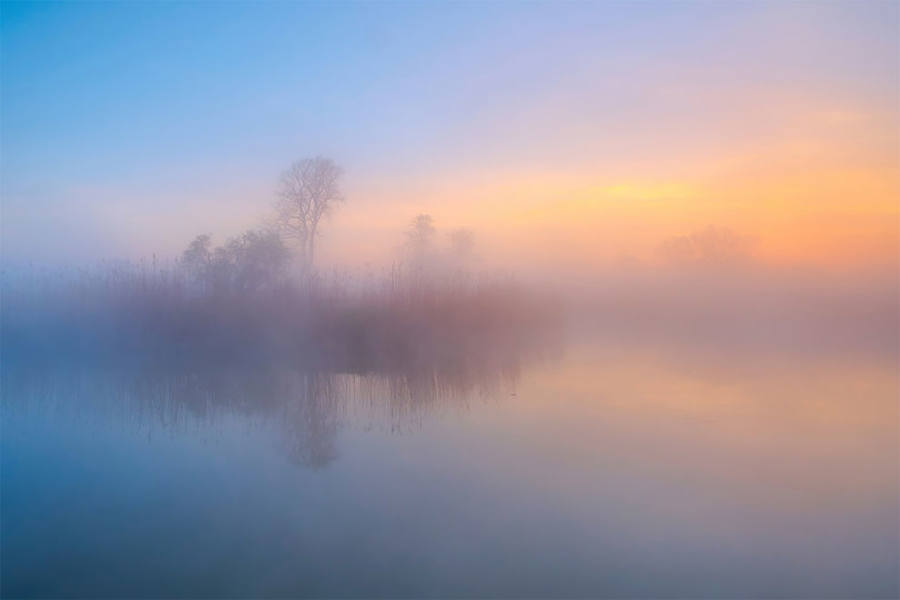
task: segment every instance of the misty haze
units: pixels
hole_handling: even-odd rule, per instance
[[[877,1],[793,3],[497,3],[1,2],[0,20],[0,598],[896,598],[900,592],[900,42],[898,4]]]

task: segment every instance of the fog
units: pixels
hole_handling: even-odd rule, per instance
[[[29,598],[214,597],[894,598],[898,596],[900,471],[900,203],[898,5],[890,2],[732,3],[108,3],[4,2],[0,15],[0,596]]]
[[[897,523],[898,271],[891,260],[772,261],[765,238],[715,222],[635,245],[594,244],[595,255],[571,259],[572,248],[548,235],[525,239],[509,229],[439,219],[423,208],[384,228],[374,215],[371,236],[344,230],[340,215],[353,210],[352,170],[319,154],[290,163],[255,216],[236,220],[234,226],[179,235],[177,250],[141,255],[141,242],[101,260],[90,247],[59,260],[3,261],[0,320],[4,558],[0,563],[4,595],[90,597],[228,595],[240,590],[250,596],[483,595],[799,597],[896,595]],[[486,547],[504,560],[479,561]]]

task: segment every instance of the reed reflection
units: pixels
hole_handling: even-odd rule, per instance
[[[278,451],[295,465],[315,469],[325,468],[339,456],[339,433],[343,427],[380,428],[395,434],[415,429],[428,414],[448,410],[466,410],[473,401],[486,401],[513,387],[523,366],[546,360],[559,352],[559,347],[485,352],[461,360],[412,365],[396,370],[345,372],[294,369],[283,366],[218,368],[186,370],[158,365],[142,368],[88,366],[28,367],[17,365],[3,368],[2,407],[5,418],[36,412],[75,422],[86,419],[111,420],[118,426],[133,426],[151,437],[159,431],[177,435],[193,435],[197,426],[215,429],[216,424],[229,418],[268,430]]]

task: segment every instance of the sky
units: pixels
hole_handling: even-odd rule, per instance
[[[0,227],[3,263],[57,264],[150,256],[174,257],[199,232],[220,240],[267,220],[280,174],[293,160],[318,154],[331,157],[344,167],[346,202],[323,227],[321,261],[340,265],[388,262],[410,218],[430,212],[439,228],[471,227],[484,250],[501,261],[591,270],[621,260],[654,261],[663,242],[715,225],[752,240],[753,256],[764,264],[851,268],[897,264],[900,220],[900,18],[896,2],[621,2],[87,3],[5,3],[0,4]]]

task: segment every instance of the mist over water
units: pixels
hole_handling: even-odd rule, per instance
[[[555,269],[491,260],[490,241],[463,227],[444,232],[428,213],[413,217],[392,245],[390,263],[356,268],[315,266],[311,247],[292,244],[270,223],[219,243],[200,234],[178,256],[103,263],[78,269],[34,266],[7,268],[3,272],[0,323],[2,526],[0,578],[3,597],[796,597],[893,597],[897,594],[898,522],[898,288],[895,269],[879,266],[843,269],[769,265],[729,228],[712,226],[660,242],[652,259],[624,259],[596,267]]]
[[[493,265],[488,241],[463,228],[443,232],[431,216],[422,212],[393,244],[391,263],[358,269],[315,266],[312,248],[290,244],[270,224],[218,243],[198,235],[178,257],[104,263],[79,269],[18,267],[4,270],[0,322],[2,525],[0,576],[3,597],[632,597],[887,598],[897,596],[898,534],[898,289],[895,271],[879,266],[848,270],[767,265],[728,228],[710,227],[661,242],[653,260],[623,260],[591,269],[542,270],[534,265]]]
[[[616,4],[603,3],[131,4],[0,3],[0,585],[2,598],[896,598],[900,592],[900,207],[898,6],[890,3]]]
[[[780,272],[746,261],[700,261],[662,265],[624,265],[581,280],[560,276],[549,286],[429,263],[362,276],[289,276],[248,289],[236,279],[194,281],[183,263],[41,274],[5,280],[2,347],[2,594],[12,597],[228,596],[275,597],[399,596],[724,597],[891,597],[897,592],[898,523],[897,288],[874,275]]]

